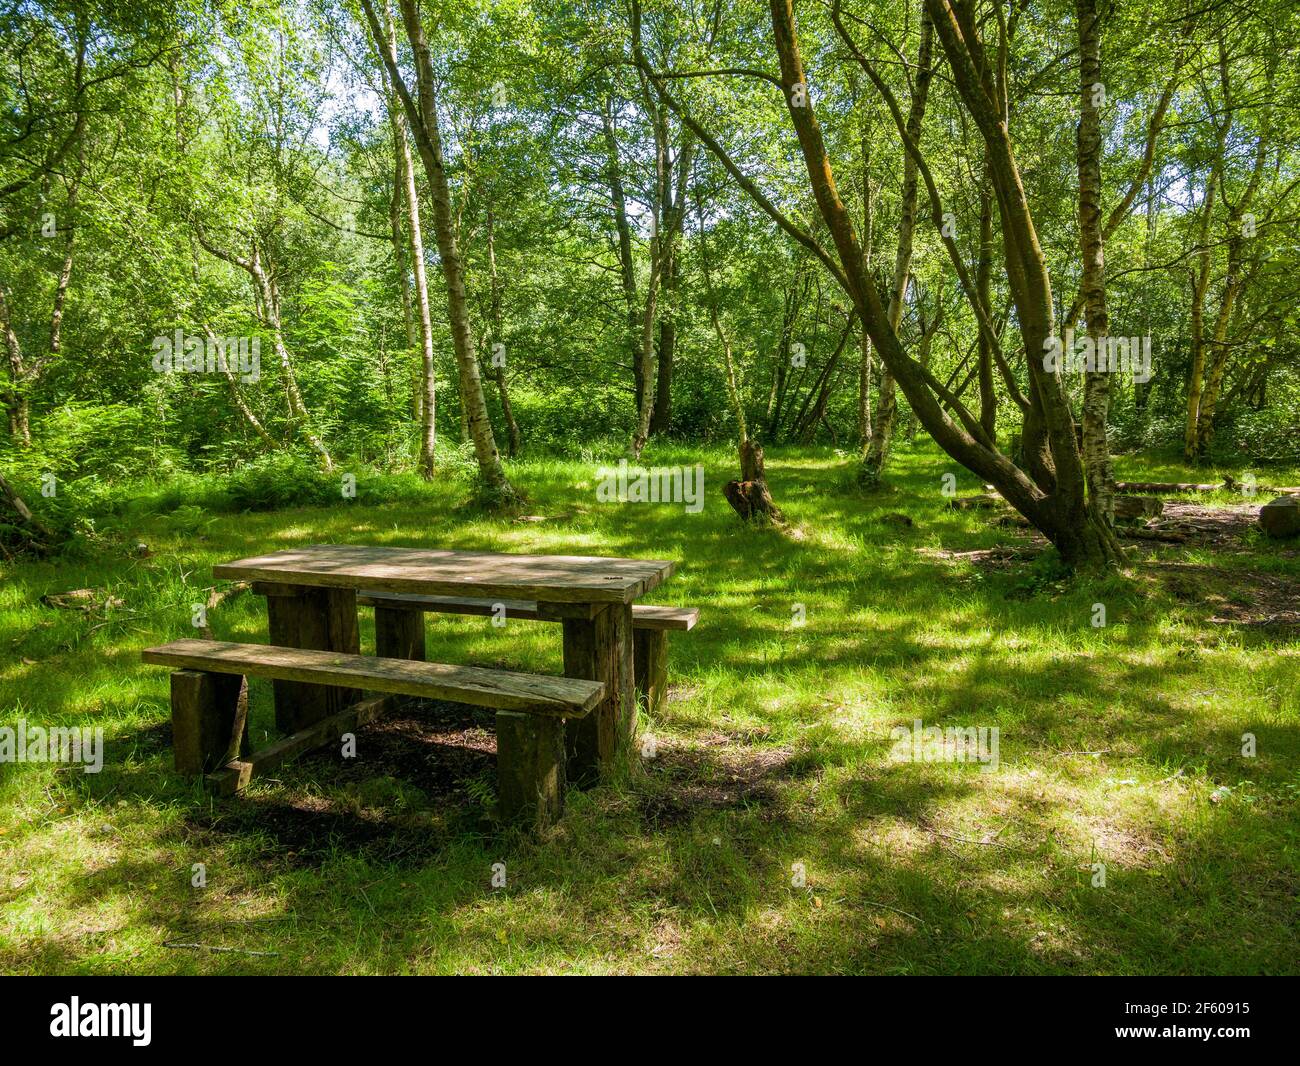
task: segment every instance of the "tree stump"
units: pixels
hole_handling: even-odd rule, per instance
[[[744,440],[740,447],[741,479],[727,482],[722,491],[733,509],[746,522],[759,518],[779,523],[784,522],[784,517],[772,498],[766,483],[762,446],[750,440]]]

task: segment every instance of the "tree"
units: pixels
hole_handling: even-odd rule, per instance
[[[472,440],[482,484],[494,502],[509,507],[518,497],[502,466],[484,398],[480,371],[472,341],[464,268],[456,233],[449,184],[444,161],[431,54],[416,0],[400,0],[403,23],[414,56],[418,105],[394,60],[384,49],[383,59],[390,81],[401,100],[415,138],[430,187],[439,253],[447,291],[448,312],[459,375],[460,398],[469,435]],[[376,44],[385,38],[371,0],[361,2]]]
[[[693,119],[646,57],[636,33],[636,58],[662,98],[719,159],[732,176],[787,233],[809,248],[850,298],[884,364],[897,381],[921,423],[947,453],[986,480],[1050,539],[1069,565],[1091,568],[1115,564],[1123,553],[1106,523],[1089,505],[1070,407],[1059,369],[1050,369],[1039,354],[1049,351],[1055,325],[1050,280],[1005,121],[1005,87],[993,79],[994,64],[987,55],[969,4],[930,0],[926,3],[962,104],[984,139],[1004,234],[1006,271],[1015,302],[1031,388],[1024,435],[1033,460],[1030,471],[1021,470],[990,441],[980,422],[903,347],[877,291],[863,269],[864,255],[852,217],[839,193],[799,47],[792,0],[771,0],[770,15],[780,75],[775,81],[781,88],[820,217],[831,239],[833,252],[779,209],[707,131]],[[901,138],[927,186],[937,227],[942,227],[942,211],[929,169],[895,101],[861,51],[854,51],[866,74],[887,99]],[[975,289],[951,235],[943,238],[968,299],[975,302]],[[982,328],[996,335],[987,308],[972,303]],[[634,26],[640,23],[640,8],[634,0]],[[957,422],[948,415],[945,404],[957,414]]]
[[[411,328],[407,339],[418,343],[421,371],[416,407],[420,423],[418,467],[423,477],[432,478],[435,466],[436,422],[436,379],[433,334],[425,264],[419,198],[407,130],[407,121],[389,70],[397,61],[396,39],[390,8],[386,0],[382,6],[384,40],[379,44],[387,110],[392,134],[395,170],[392,198],[393,211],[394,249],[398,259],[403,294],[408,303],[407,318]],[[405,256],[402,247],[400,210],[405,207]],[[413,280],[408,289],[405,265],[408,257]]]

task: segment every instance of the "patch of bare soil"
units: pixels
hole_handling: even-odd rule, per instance
[[[301,763],[332,762],[338,766],[336,771],[321,770],[337,785],[348,786],[378,777],[394,778],[441,804],[458,801],[464,796],[466,783],[483,772],[495,769],[496,743],[491,714],[458,704],[413,701],[402,710],[371,723],[357,733],[357,758],[345,758],[326,750],[304,757]]]
[[[924,547],[917,549],[919,553],[929,558],[946,561],[968,562],[984,570],[1008,572],[1017,569],[1020,565],[1037,557],[1049,545],[1045,538],[1036,536],[1014,545],[999,545],[992,548],[966,551],[952,551],[945,549]]]
[[[451,832],[484,818],[486,811],[471,792],[471,784],[495,769],[496,737],[489,729],[492,718],[475,708],[450,703],[414,701],[358,731],[355,759],[326,748],[306,755],[284,769],[285,787],[270,793],[254,790],[212,810],[197,811],[188,818],[188,832],[201,837],[208,835],[270,838],[275,858],[296,865],[316,865],[336,851],[362,856],[370,861],[412,865],[424,864],[441,850]]]
[[[1153,577],[1167,594],[1184,604],[1203,607],[1207,623],[1283,630],[1300,628],[1300,583],[1291,577],[1238,568],[1233,569],[1167,560],[1143,559],[1140,551],[1131,556],[1138,573]],[[1179,501],[1166,501],[1163,515],[1138,528],[1165,536],[1177,548],[1208,550],[1231,557],[1260,553],[1260,546],[1246,538],[1257,526],[1259,504],[1234,504],[1214,507]],[[1048,542],[1036,533],[1013,542],[986,549],[959,551],[921,547],[918,553],[936,560],[967,562],[985,572],[1015,573],[1046,549]],[[1134,528],[1122,525],[1117,529],[1121,538],[1129,541],[1131,551],[1152,539],[1133,537]],[[1295,558],[1300,552],[1293,548],[1270,545],[1266,550],[1279,558]]]
[[[1154,576],[1169,595],[1183,603],[1203,605],[1212,612],[1206,620],[1213,624],[1226,624],[1255,627],[1300,627],[1300,583],[1293,578],[1244,570],[1229,570],[1213,566],[1167,561],[1155,561],[1143,564],[1142,570]]]
[[[1200,547],[1214,550],[1239,553],[1249,550],[1245,535],[1257,528],[1260,504],[1235,504],[1212,506],[1166,499],[1162,515],[1149,521],[1141,528],[1153,533],[1167,535],[1170,540],[1191,547]],[[1279,548],[1278,554],[1289,557],[1297,555],[1295,549]]]
[[[736,747],[739,738],[725,733],[712,733],[690,741],[660,740],[654,759],[643,760],[647,775],[639,796],[642,817],[647,825],[656,827],[684,823],[701,809],[723,810],[751,805],[767,806],[775,802],[777,781],[785,775],[794,756],[785,748]]]

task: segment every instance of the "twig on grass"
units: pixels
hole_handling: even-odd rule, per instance
[[[171,941],[173,942],[164,942],[163,947],[173,949],[204,950],[216,953],[236,953],[262,957],[279,957],[279,952],[273,952],[208,945],[199,943],[187,943]]]
[[[242,919],[220,919],[217,924],[226,925],[250,925],[276,923],[297,920],[297,915],[287,915],[283,916],[273,916]]]
[[[991,846],[1014,852],[1018,849],[1005,845],[993,839],[975,840],[947,833],[933,828],[922,823],[918,823],[923,830],[931,834],[945,839],[967,844],[983,846]],[[1000,835],[1000,829],[996,835]]]
[[[920,917],[895,907],[875,901],[869,900],[862,900],[863,904],[887,910],[909,918],[923,925],[927,923]]]

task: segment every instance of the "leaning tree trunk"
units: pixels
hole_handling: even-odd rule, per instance
[[[3,287],[0,285],[0,328],[4,335],[8,365],[8,381],[5,400],[10,436],[19,447],[30,447],[31,439],[27,373],[21,343],[13,326],[10,309]]]
[[[13,514],[11,524],[21,530],[26,547],[34,550],[39,553],[51,548],[59,538],[51,529],[35,516],[17,491],[0,472],[0,499]]]
[[[890,328],[897,334],[900,325],[910,276],[917,211],[918,167],[910,154],[905,153],[897,250],[887,315]],[[882,365],[878,402],[869,443],[860,474],[862,483],[873,486],[879,482],[888,458],[897,412],[896,386],[894,376]],[[913,142],[918,141],[924,116],[932,72],[931,59],[933,32],[930,18],[924,14],[921,21],[915,86],[907,121],[907,130]]]
[[[659,94],[721,162],[734,180],[780,227],[812,252],[848,295],[871,336],[873,347],[934,441],[960,464],[993,484],[1005,499],[1051,540],[1068,566],[1088,569],[1109,566],[1123,560],[1123,552],[1109,527],[1090,511],[1085,493],[1082,463],[1064,382],[1037,357],[1055,331],[1050,277],[1006,125],[1006,93],[996,90],[971,3],[960,0],[925,0],[938,41],[945,52],[961,102],[986,144],[1002,225],[1008,277],[1029,372],[1032,400],[1057,474],[1050,489],[1032,479],[994,446],[973,414],[905,350],[872,281],[863,269],[863,251],[852,219],[840,196],[815,108],[810,99],[794,21],[793,0],[769,0],[773,35],[789,119],[797,136],[812,195],[832,244],[825,247],[814,234],[783,213],[673,95],[666,78],[653,72],[641,46],[639,1],[633,0],[633,59],[654,83]],[[854,47],[841,20],[835,26],[889,104],[892,118],[926,182],[933,214],[941,211],[931,172],[888,88],[867,57]],[[940,233],[982,329],[995,333],[986,309],[975,301],[975,287],[951,234]]]

